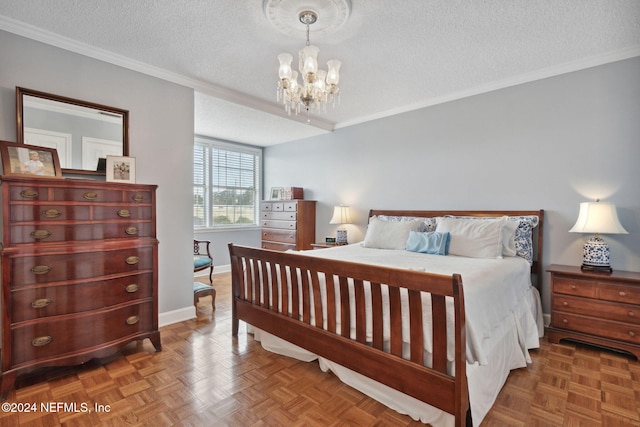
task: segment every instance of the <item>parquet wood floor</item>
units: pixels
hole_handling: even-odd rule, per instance
[[[408,426],[423,425],[384,406],[343,384],[333,374],[321,372],[317,364],[300,362],[265,351],[244,332],[236,339],[231,338],[230,278],[228,274],[216,275],[214,283],[217,289],[216,310],[212,312],[209,296],[200,300],[196,319],[161,328],[163,351],[156,353],[149,342],[133,343],[114,356],[77,367],[45,369],[18,379],[17,387],[3,403],[36,405],[32,412],[0,412],[0,426],[356,426]],[[621,355],[568,344],[552,345],[543,340],[541,348],[532,352],[533,362],[529,368],[513,371],[482,426],[640,426],[640,364]],[[40,406],[43,402],[50,405],[47,409]]]

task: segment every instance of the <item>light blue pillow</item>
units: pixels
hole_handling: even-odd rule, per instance
[[[440,255],[447,255],[449,251],[450,236],[450,232],[421,232],[411,231],[406,244],[406,250],[408,251]]]

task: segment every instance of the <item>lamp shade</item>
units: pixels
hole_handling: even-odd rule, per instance
[[[350,215],[349,207],[341,205],[336,207],[335,205],[333,215],[330,221],[330,224],[349,224],[353,222]]]
[[[580,208],[578,218],[574,226],[568,232],[610,234],[626,234],[628,233],[620,223],[617,214],[615,205],[611,203],[601,202],[582,202]]]

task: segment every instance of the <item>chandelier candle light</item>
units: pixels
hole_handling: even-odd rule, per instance
[[[307,111],[307,122],[310,122],[309,113],[314,107],[326,111],[326,103],[332,103],[334,108],[337,100],[339,105],[339,72],[341,65],[340,61],[333,59],[327,62],[328,71],[318,69],[317,57],[319,52],[319,48],[310,44],[309,35],[309,26],[317,21],[318,15],[312,11],[306,10],[299,13],[299,21],[306,26],[306,46],[299,53],[299,69],[302,82],[298,83],[298,72],[292,70],[291,64],[293,59],[292,55],[288,53],[282,53],[277,57],[280,63],[277,96],[278,101],[282,101],[285,106],[286,112],[290,115],[292,111],[297,115],[303,109]]]

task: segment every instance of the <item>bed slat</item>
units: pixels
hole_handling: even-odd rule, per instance
[[[233,289],[233,335],[237,336],[240,319],[318,355],[441,409],[454,415],[457,427],[465,424],[469,408],[465,353],[465,323],[462,281],[459,275],[441,275],[311,257],[299,254],[235,246],[230,243]],[[433,323],[433,368],[425,366],[422,297],[425,292],[431,293]],[[456,327],[453,336],[455,346],[454,375],[447,374],[447,341],[446,333],[447,297],[451,298]],[[409,360],[403,358],[402,301],[404,292],[408,295],[409,325]],[[389,299],[389,337],[384,337],[383,300],[386,294]],[[355,339],[351,339],[351,326],[355,328]],[[327,299],[321,300],[321,292],[326,292]],[[289,305],[287,299],[289,292],[293,302]],[[367,340],[368,325],[372,341]],[[354,318],[350,318],[350,309],[355,312]],[[390,349],[384,349],[387,338]],[[339,290],[339,296],[336,300],[336,286]],[[341,313],[338,327],[337,313]],[[311,322],[312,312],[316,321]]]

